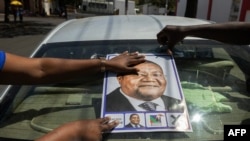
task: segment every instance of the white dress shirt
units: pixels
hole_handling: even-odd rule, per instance
[[[146,101],[141,100],[133,98],[133,97],[128,96],[122,92],[121,88],[120,90],[121,94],[125,96],[131,104],[136,110],[137,111],[147,111],[141,107],[138,106]],[[152,102],[158,104],[156,108],[156,111],[166,111],[164,103],[162,99],[161,98],[161,97],[158,98],[151,101]]]

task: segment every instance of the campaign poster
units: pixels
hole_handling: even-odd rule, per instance
[[[109,132],[115,133],[130,132],[152,132],[163,131],[192,132],[192,129],[186,104],[174,59],[172,56],[164,54],[145,54],[146,62],[133,66],[139,70],[137,72],[127,73],[118,73],[106,72],[104,79],[102,100],[101,117],[109,116],[113,120],[119,120],[119,125]],[[118,55],[116,54],[109,54],[106,58],[108,60]]]

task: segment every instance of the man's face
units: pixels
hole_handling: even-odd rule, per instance
[[[142,100],[149,101],[157,98],[163,95],[167,82],[164,75],[162,70],[158,65],[151,63],[146,62],[144,63],[138,64],[138,65],[134,67],[140,70],[137,74],[128,74],[121,76],[117,77],[122,90],[125,94],[131,97]]]
[[[140,123],[140,117],[137,115],[132,115],[130,119],[130,121],[131,123],[136,125]]]

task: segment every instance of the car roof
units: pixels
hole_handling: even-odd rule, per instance
[[[167,25],[190,25],[207,24],[212,22],[199,19],[190,18],[174,16],[154,15],[111,15],[109,16],[100,16],[69,20],[61,24],[54,29],[47,37],[43,42],[44,43],[64,42],[79,41],[105,40],[112,40],[133,39],[156,39],[156,34]]]

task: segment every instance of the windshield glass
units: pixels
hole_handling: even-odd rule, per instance
[[[250,114],[249,112],[250,100],[247,94],[247,83],[246,79],[249,79],[249,46],[232,46],[207,40],[186,40],[176,46],[174,57],[178,73],[187,105],[192,126],[193,132],[172,132],[130,133],[113,133],[103,137],[108,140],[115,139],[139,139],[170,140],[223,140],[223,126],[229,124],[249,124]],[[8,138],[32,140],[39,137],[64,123],[81,119],[94,119],[100,117],[104,74],[99,74],[92,76],[84,76],[70,81],[47,85],[21,86],[12,86],[2,98],[0,108],[0,137],[4,138]],[[166,46],[159,46],[155,40],[132,40],[130,41],[99,41],[79,42],[57,43],[43,45],[36,53],[33,57],[50,57],[80,59],[86,59],[104,57],[108,54],[119,53],[126,51],[132,52],[137,51],[141,53],[166,53]]]

